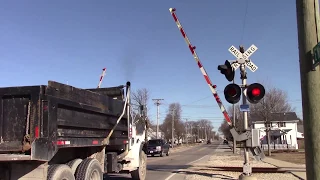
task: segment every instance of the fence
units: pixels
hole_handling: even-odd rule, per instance
[[[283,150],[292,149],[296,149],[296,147],[290,144],[270,144],[270,148],[276,150]],[[267,150],[268,149],[268,145],[266,144],[262,144],[261,147],[263,150]]]

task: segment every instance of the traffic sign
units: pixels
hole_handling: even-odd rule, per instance
[[[253,44],[243,53],[243,58],[246,59],[247,59],[256,51],[257,51],[258,48]]]
[[[246,61],[245,64],[252,72],[255,72],[258,68],[253,62],[249,60],[250,61]]]
[[[235,62],[230,65],[232,66],[234,70],[237,70],[240,66],[240,64]]]
[[[250,110],[249,109],[249,105],[247,104],[243,104],[241,105],[240,106],[240,111],[243,112],[249,112]]]
[[[236,48],[232,45],[228,50],[229,52],[237,58],[237,62],[232,63],[231,65],[234,69],[235,70],[239,68],[241,63],[245,62],[244,63],[248,69],[249,68],[252,72],[255,72],[258,68],[252,61],[248,59],[258,48],[253,44],[242,54],[242,53]],[[319,52],[319,58],[320,56],[320,50]]]
[[[313,49],[313,67],[317,66],[320,62],[320,41]]]
[[[238,59],[242,57],[242,55],[240,54],[242,54],[237,48],[232,45],[228,50],[228,51],[232,54]]]

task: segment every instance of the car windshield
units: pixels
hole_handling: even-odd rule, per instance
[[[161,140],[149,140],[148,144],[151,145],[160,145],[161,144]]]

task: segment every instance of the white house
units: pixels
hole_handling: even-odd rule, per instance
[[[253,116],[251,116],[251,120],[253,128],[255,129],[259,129],[260,131],[260,137],[263,150],[267,148],[266,126],[267,126],[271,127],[270,136],[271,148],[276,149],[288,149],[286,148],[294,149],[298,149],[298,145],[297,138],[301,138],[301,133],[298,132],[298,124],[299,120],[295,112],[286,112],[284,113],[272,113],[271,117],[273,117],[271,119],[267,121],[268,122],[266,125],[266,121],[262,119],[256,118]]]
[[[155,131],[151,128],[149,128],[148,131],[148,140],[152,139],[156,139],[157,138],[156,134],[157,135],[156,131]],[[164,138],[164,133],[160,131],[158,133],[158,138]]]

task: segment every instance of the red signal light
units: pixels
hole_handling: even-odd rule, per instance
[[[259,96],[261,92],[259,88],[253,88],[252,91],[252,95],[255,96]]]
[[[236,84],[229,84],[225,87],[224,92],[224,94],[227,101],[228,102],[232,104],[235,104],[239,102],[241,94],[241,88]]]
[[[255,104],[257,103],[264,97],[265,93],[265,89],[261,84],[257,83],[252,83],[254,84],[250,84],[247,88],[247,99],[250,103]]]
[[[231,88],[227,90],[227,94],[230,96],[232,96],[232,97],[236,95],[237,93],[236,89],[232,88]]]

